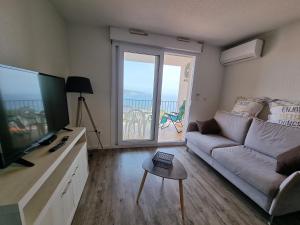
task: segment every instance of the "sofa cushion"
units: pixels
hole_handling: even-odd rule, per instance
[[[300,102],[290,102],[290,101],[275,99],[277,100],[274,100],[269,103],[270,112],[268,119],[269,122],[281,124],[283,125],[296,127],[300,128]]]
[[[212,157],[217,161],[224,167],[266,195],[270,197],[274,197],[278,190],[280,185],[287,176],[280,174],[275,171],[276,164],[276,160],[273,158],[260,153],[253,150],[244,146],[235,146],[233,147],[221,148],[217,148],[212,151]]]
[[[300,145],[300,129],[298,128],[290,127],[278,124],[268,122],[255,118],[252,123],[249,130],[245,140],[245,146],[252,148],[262,153],[270,156],[275,158],[279,155],[292,149]]]
[[[252,117],[256,117],[262,110],[265,104],[266,100],[263,98],[256,98],[242,97],[238,97],[234,106],[232,110],[232,112],[240,115]]]
[[[243,144],[248,130],[252,119],[248,117],[245,117],[226,112],[220,111],[218,111],[215,115],[215,119],[219,125],[221,129],[221,133],[223,136],[241,144]]]
[[[204,135],[199,132],[188,132],[186,135],[186,137],[187,141],[198,147],[201,150],[210,155],[212,150],[212,149],[220,147],[233,146],[238,145],[238,143],[219,135],[212,135],[214,134],[208,135]]]

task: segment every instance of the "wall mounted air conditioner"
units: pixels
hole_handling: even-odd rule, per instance
[[[259,39],[254,39],[256,40],[253,40],[237,46],[224,51],[221,54],[220,61],[223,65],[227,65],[243,61],[254,59],[260,57],[261,57],[262,50],[263,44],[263,40]]]

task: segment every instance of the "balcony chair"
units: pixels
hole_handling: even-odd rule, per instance
[[[124,133],[126,137],[126,138],[131,139],[137,138],[141,138],[145,137],[146,120],[146,116],[144,112],[140,110],[136,109],[133,109],[128,112],[124,112],[123,115],[124,129]]]
[[[167,127],[172,123],[174,126],[177,132],[177,133],[181,133],[183,131],[178,130],[177,126],[179,123],[182,128],[183,126],[182,121],[184,117],[185,109],[185,105],[186,101],[184,100],[182,104],[179,108],[179,112],[173,112],[169,113],[165,112],[162,117],[160,121],[160,128],[163,129]]]

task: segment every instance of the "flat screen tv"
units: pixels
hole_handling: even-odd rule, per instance
[[[35,72],[2,65],[0,65],[0,153],[0,168],[4,168],[18,159],[44,139],[48,138],[69,124],[69,120],[64,78],[57,77]]]

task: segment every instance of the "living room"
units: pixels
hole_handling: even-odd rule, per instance
[[[0,224],[6,225],[119,224],[300,224],[299,204],[300,188],[300,132],[299,67],[300,2],[296,0],[212,1],[166,1],[36,0],[2,0],[0,10],[0,119],[0,167]],[[156,165],[155,158],[160,157],[171,157],[171,166]],[[29,97],[38,87],[40,92],[38,102]],[[8,97],[18,95],[24,98],[13,99]]]

